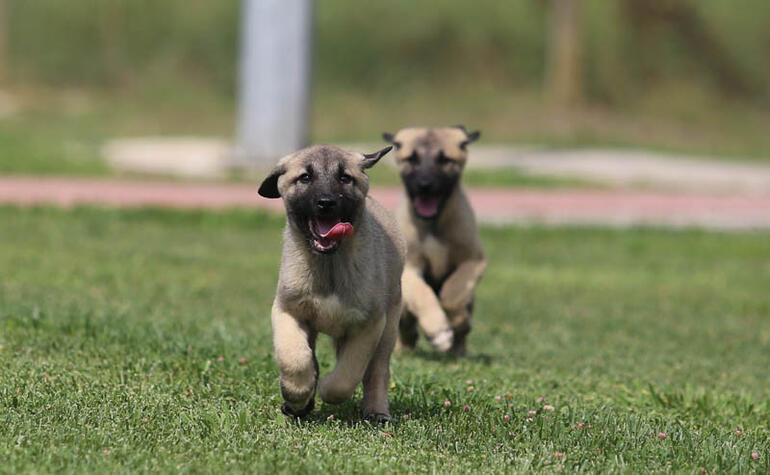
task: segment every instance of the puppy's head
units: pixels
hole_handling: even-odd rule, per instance
[[[305,237],[311,250],[316,253],[327,254],[335,252],[342,244],[344,239],[353,235],[355,227],[365,208],[365,199],[369,186],[369,180],[364,170],[372,166],[393,147],[390,146],[371,154],[349,152],[333,146],[317,145],[299,151],[281,159],[269,176],[263,181],[259,189],[259,195],[269,198],[283,197],[289,223]]]
[[[467,145],[480,137],[480,131],[467,132],[463,126],[440,128],[403,128],[395,134],[384,133],[382,138],[396,146],[396,158],[401,177],[417,217],[428,220],[439,216],[446,201],[459,181],[467,158]]]

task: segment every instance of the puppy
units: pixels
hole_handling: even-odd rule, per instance
[[[487,264],[472,208],[460,184],[460,180],[467,158],[467,145],[480,137],[479,131],[468,133],[463,126],[441,128],[405,128],[395,134],[383,133],[383,139],[395,145],[397,165],[407,194],[397,212],[397,219],[407,241],[407,258],[402,279],[404,295],[404,311],[400,323],[399,347],[414,348],[418,339],[417,324],[435,348],[461,356],[466,353],[466,338],[470,330],[475,288],[485,271]]]
[[[374,165],[392,146],[368,155],[348,152],[333,146],[317,145],[297,152],[281,159],[259,188],[259,195],[269,198],[283,198],[287,216],[278,285],[271,314],[275,354],[280,373],[280,386],[284,402],[282,409],[285,414],[301,418],[313,410],[316,387],[322,400],[332,404],[342,403],[350,398],[359,383],[363,382],[363,416],[378,423],[391,420],[388,399],[390,357],[397,338],[401,304],[401,277],[406,251],[405,242],[392,215],[368,195],[369,180],[364,170]],[[315,354],[315,342],[319,331],[333,338],[337,359],[335,368],[317,383],[319,370]]]

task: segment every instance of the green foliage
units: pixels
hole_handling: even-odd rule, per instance
[[[428,86],[453,90],[491,85],[503,94],[520,87],[540,87],[543,78],[548,37],[547,3],[537,0],[506,2],[483,0],[358,2],[350,0],[327,0],[316,3],[316,77],[320,91],[343,89],[362,93],[401,94],[413,87]],[[200,0],[115,0],[108,2],[96,0],[39,0],[33,1],[9,0],[11,68],[18,81],[34,81],[52,84],[115,86],[161,78],[204,83],[226,95],[234,91],[240,4],[237,0],[210,1]],[[630,104],[662,83],[685,80],[707,87],[713,86],[719,75],[682,33],[683,26],[664,22],[643,35],[633,28],[621,2],[587,0],[582,8],[585,86],[592,99]],[[770,14],[770,6],[762,0],[705,0],[697,2],[667,2],[692,6],[706,32],[737,66],[739,73],[757,90],[770,90],[770,61],[765,53],[770,36],[765,20]]]
[[[680,24],[663,21],[644,28],[635,27],[627,6],[641,0],[585,0],[582,4],[582,65],[585,102],[574,111],[552,110],[543,97],[548,29],[548,3],[541,0],[420,1],[356,2],[349,0],[316,1],[315,47],[311,139],[315,142],[375,141],[381,131],[412,125],[447,125],[461,122],[484,131],[484,140],[566,146],[626,146],[735,157],[770,157],[770,95],[770,56],[765,54],[770,36],[765,20],[770,14],[770,3],[759,0],[656,1],[660,5],[691,5],[709,45],[691,41]],[[18,112],[10,119],[0,117],[0,171],[104,173],[96,152],[104,139],[125,135],[197,134],[231,136],[234,130],[236,73],[240,0],[148,0],[8,0],[9,89],[18,103]],[[725,85],[724,76],[736,78],[740,92]],[[64,98],[50,99],[50,87]]]
[[[532,83],[541,81],[544,59],[544,31],[545,11],[539,3],[530,1],[510,2],[483,0],[472,2],[429,0],[417,3],[405,0],[360,3],[347,0],[332,0],[317,4],[317,63],[318,79],[324,88],[355,88],[365,91],[373,87],[400,94],[406,85],[455,86],[473,87],[477,82]]]
[[[770,360],[770,242],[765,234],[723,234],[694,231],[510,228],[486,228],[482,235],[492,264],[480,287],[469,358],[457,360],[436,355],[423,346],[413,354],[394,356],[391,401],[398,425],[377,428],[358,422],[360,394],[341,406],[320,405],[307,422],[293,423],[279,413],[280,399],[268,317],[277,275],[282,219],[244,211],[221,213],[202,212],[24,209],[0,208],[0,421],[0,458],[8,472],[192,471],[327,472],[482,472],[567,471],[696,472],[703,466],[710,472],[769,472],[770,408],[767,397]],[[331,370],[333,348],[325,338],[319,348],[321,372]]]
[[[108,2],[97,0],[76,0],[72,1],[44,0],[37,1],[9,0],[9,26],[12,69],[20,80],[36,80],[55,85],[82,85],[114,86],[171,74],[180,82],[197,81],[206,82],[223,91],[233,91],[238,19],[237,0],[211,2],[204,0],[112,0]]]

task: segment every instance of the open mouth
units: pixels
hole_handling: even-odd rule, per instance
[[[349,222],[344,221],[339,217],[323,217],[315,216],[310,218],[309,223],[309,228],[312,236],[311,243],[312,250],[321,253],[326,254],[336,251],[339,246],[341,241],[346,237],[351,237],[354,233],[353,225]]]
[[[439,196],[419,195],[413,198],[413,203],[414,209],[417,215],[422,218],[427,219],[435,218],[438,214],[441,202],[441,198]]]

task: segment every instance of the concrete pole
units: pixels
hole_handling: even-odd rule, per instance
[[[240,64],[239,111],[236,150],[237,159],[242,165],[264,168],[271,166],[277,159],[306,145],[307,133],[311,56],[312,0],[243,0]]]

